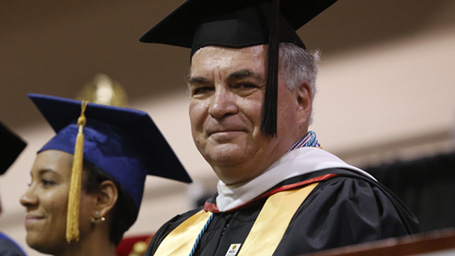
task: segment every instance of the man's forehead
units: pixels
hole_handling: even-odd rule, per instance
[[[246,47],[238,48],[227,47],[212,45],[206,46],[201,48],[196,51],[192,57],[193,60],[194,56],[199,54],[207,52],[214,53],[221,53],[221,52],[233,54],[245,54],[247,53],[261,55],[265,53],[267,49],[267,45],[265,44],[261,44],[257,45],[254,45]]]
[[[267,53],[265,45],[258,45],[254,46],[241,48],[233,48],[214,46],[207,46],[200,49],[192,56],[192,59],[190,72],[190,76],[198,74],[198,73],[216,70],[224,70],[230,72],[235,72],[241,70],[250,70],[256,73],[261,73],[265,72],[266,55]]]

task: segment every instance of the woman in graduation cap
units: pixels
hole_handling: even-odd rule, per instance
[[[27,232],[26,242],[32,248],[43,253],[58,255],[115,255],[115,249],[125,232],[136,220],[142,199],[146,174],[158,176],[185,182],[192,181],[170,147],[148,114],[137,110],[96,104],[43,95],[31,94],[29,96],[57,134],[39,150],[31,170],[31,181],[27,190],[19,200],[26,209],[25,227]]]

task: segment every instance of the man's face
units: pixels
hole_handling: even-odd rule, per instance
[[[299,103],[295,92],[291,92],[279,78],[278,89],[278,108],[277,137],[265,136],[260,130],[263,102],[266,80],[266,70],[265,61],[267,48],[262,45],[237,49],[210,46],[202,48],[193,55],[189,79],[190,101],[189,110],[193,139],[199,151],[212,167],[220,179],[227,184],[234,184],[247,181],[259,175],[289,149],[296,140],[303,136],[298,118]]]

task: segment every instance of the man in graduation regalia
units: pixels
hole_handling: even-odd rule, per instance
[[[175,217],[158,229],[145,255],[298,255],[335,247],[405,235],[417,232],[418,223],[415,217],[399,200],[367,173],[346,163],[321,148],[314,132],[309,130],[315,87],[317,54],[307,52],[305,46],[295,31],[332,4],[335,0],[229,1],[188,0],[141,37],[142,42],[167,44],[191,48],[191,67],[187,82],[190,92],[189,111],[193,139],[198,149],[219,178],[217,193],[207,200],[204,206]]]

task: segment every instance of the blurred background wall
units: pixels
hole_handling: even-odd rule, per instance
[[[193,207],[195,200],[215,187],[216,177],[194,147],[191,137],[187,108],[187,92],[183,81],[188,69],[190,51],[186,49],[162,45],[138,43],[138,38],[148,29],[183,2],[182,0],[92,1],[18,1],[0,2],[0,120],[28,142],[27,148],[7,173],[0,178],[0,196],[4,211],[0,219],[0,230],[12,237],[25,248],[30,255],[39,255],[25,245],[24,212],[18,201],[30,180],[29,173],[36,151],[54,134],[25,94],[40,93],[72,98],[99,73],[104,73],[123,86],[128,96],[130,107],[148,111],[194,179],[196,184],[189,186],[157,178],[148,178],[143,203],[138,220],[126,235],[151,234],[166,220]],[[372,166],[454,152],[455,142],[455,0],[371,0],[341,0],[298,31],[308,49],[322,51],[317,93],[314,104],[314,122],[311,129],[315,131],[323,148],[360,167]]]

